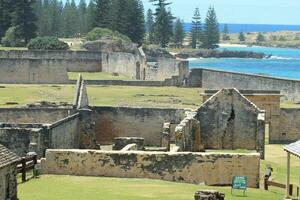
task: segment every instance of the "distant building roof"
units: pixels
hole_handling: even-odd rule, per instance
[[[285,151],[286,151],[298,157],[300,157],[300,140],[296,142],[285,146],[283,147]]]
[[[21,158],[2,145],[0,143],[0,169],[10,164],[12,164],[20,160]]]

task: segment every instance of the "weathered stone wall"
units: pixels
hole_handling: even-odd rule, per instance
[[[72,115],[75,111],[73,109],[69,108],[0,108],[0,122],[7,123],[43,123],[50,124],[55,122],[68,116],[68,115]]]
[[[7,196],[12,200],[17,200],[17,182],[16,175],[17,177],[16,166],[14,165],[9,165],[3,168],[0,168],[0,199],[3,200],[7,199]],[[7,186],[9,187],[9,192],[7,195],[6,190]]]
[[[300,109],[292,108],[290,109],[282,108],[280,112],[280,123],[279,130],[277,135],[272,135],[271,142],[274,143],[289,143],[294,142],[300,139]]]
[[[62,71],[65,66],[67,70],[71,72],[101,72],[101,62],[102,56],[101,52],[95,51],[27,51],[25,50],[21,51],[17,50],[15,51],[11,51],[0,51],[0,67],[4,62],[6,58],[8,58],[17,63],[19,59],[19,61],[29,59],[43,60],[47,60],[50,66],[54,65],[59,65]]]
[[[181,122],[175,129],[175,138],[176,144],[179,148],[179,151],[199,152],[204,150],[203,145],[201,141],[200,123],[196,118],[197,112],[190,112],[186,113],[187,117],[183,120]]]
[[[207,69],[192,69],[191,73],[191,77],[189,80],[190,86],[207,88],[208,89],[212,89],[233,88],[249,90],[279,90],[284,97],[282,97],[286,100],[295,102],[300,101],[300,81],[296,80],[288,79],[274,78],[266,76],[255,75],[223,71]]]
[[[73,115],[56,122],[48,127],[49,131],[50,140],[50,148],[57,149],[75,149],[79,148],[79,137],[80,139],[79,132],[79,113],[77,113]]]
[[[128,76],[132,78],[132,79],[143,80],[145,79],[145,76],[146,62],[145,58],[139,54],[128,53],[122,52],[113,52],[109,53],[103,52],[102,55],[102,72],[117,73],[123,74]]]
[[[147,67],[146,76],[146,80],[159,81],[164,81],[165,79],[172,78],[172,76],[178,76],[178,80],[181,84],[184,78],[188,78],[189,74],[189,62],[185,60],[178,60],[171,58],[158,58],[157,67],[150,65]]]
[[[159,179],[171,181],[192,183],[195,184],[204,183],[208,185],[230,185],[233,176],[247,176],[249,187],[259,187],[259,167],[260,163],[259,154],[221,154],[199,153],[177,153],[130,151],[131,152],[109,151],[70,150],[47,150],[46,159],[42,161],[42,172],[48,174],[68,175],[99,176],[130,178],[146,178]]]
[[[112,107],[93,107],[94,116],[96,133],[96,140],[101,144],[111,144],[114,137],[140,137],[145,138],[145,144],[159,146],[161,142],[160,141],[161,134],[163,130],[163,125],[165,121],[179,124],[184,117],[184,110],[170,109],[141,108]]]
[[[268,125],[269,131],[269,142],[272,143],[277,140],[278,140],[278,137],[280,130],[281,125],[280,120],[280,100],[281,96],[279,91],[274,91],[254,90],[239,90],[239,92],[243,94],[246,98],[252,102],[258,107],[262,110],[266,111],[265,114],[265,120]],[[219,91],[217,90],[205,90],[205,94],[202,94],[204,102],[214,94]],[[273,136],[277,137],[277,139],[273,140]],[[284,140],[284,138],[281,139]]]
[[[214,95],[209,99],[198,109],[196,118],[200,121],[201,140],[202,140],[205,149],[248,149],[262,151],[264,144],[264,132],[258,131],[262,127],[258,126],[259,116],[260,113],[265,114],[258,107],[248,100],[235,89],[223,89]],[[260,142],[256,139],[262,140]],[[263,121],[265,120],[263,116]]]
[[[35,125],[35,127],[29,124],[25,126],[25,124],[21,125],[3,125],[3,123],[0,127],[0,144],[1,144],[7,147],[11,151],[20,156],[26,156],[27,153],[32,151],[37,153],[40,157],[42,157],[46,148],[45,140],[47,140],[47,138],[43,128],[42,125]]]
[[[12,59],[2,58],[0,61],[0,74],[2,75],[0,79],[0,83],[15,84],[42,84],[49,83],[47,84],[54,83],[68,83],[68,77],[67,72],[66,65],[56,60],[51,60],[29,59]]]

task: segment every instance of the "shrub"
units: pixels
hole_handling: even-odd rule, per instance
[[[126,36],[116,31],[113,31],[109,29],[103,28],[94,28],[93,30],[88,33],[87,32],[86,39],[87,41],[104,40],[112,40],[118,43],[130,43],[132,42],[129,37]]]
[[[8,47],[21,47],[25,45],[25,42],[22,40],[18,30],[18,27],[16,26],[12,26],[14,27],[11,27],[7,30],[5,35],[2,39],[2,45]]]
[[[59,40],[58,38],[54,37],[39,37],[32,39],[28,44],[27,46],[29,50],[68,50],[69,48],[68,44],[64,42]]]

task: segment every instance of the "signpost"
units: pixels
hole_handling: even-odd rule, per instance
[[[234,189],[239,190],[243,190],[244,192],[244,196],[245,194],[247,189],[247,185],[248,181],[247,182],[247,177],[243,176],[234,176],[232,180],[232,184],[231,193],[231,195]]]

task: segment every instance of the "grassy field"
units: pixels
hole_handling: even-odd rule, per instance
[[[241,191],[234,192],[235,195],[231,195],[230,191],[230,187],[211,187],[188,184],[183,184],[156,180],[140,179],[126,179],[114,178],[92,177],[57,176],[56,176],[42,176],[41,178],[32,180],[24,184],[19,184],[19,196],[20,200],[62,200],[79,200],[83,199],[96,200],[106,199],[115,200],[138,200],[142,199],[165,200],[171,199],[182,200],[188,200],[193,199],[193,194],[200,189],[215,189],[225,193],[228,200],[236,200],[240,199],[255,200],[281,200],[284,196],[284,190],[270,187],[270,191],[265,191],[261,189],[249,189],[247,197],[243,197]],[[274,181],[285,183],[285,155],[281,145],[266,145],[267,154],[266,161],[262,162],[261,170],[263,175],[265,164],[270,163],[274,169],[273,178],[274,176]],[[294,158],[292,160],[292,182],[297,183],[298,174],[296,173],[298,161]]]
[[[117,106],[149,107],[174,108],[195,108],[202,104],[202,99],[199,94],[204,90],[197,88],[187,88],[165,87],[137,87],[115,86],[88,86],[88,93],[91,106],[92,105]],[[6,107],[17,106],[10,103],[17,103],[18,106],[40,101],[63,102],[72,103],[74,88],[72,85],[0,85],[0,107]]]
[[[81,73],[84,80],[133,80],[130,77],[120,74],[118,76],[114,76],[112,73],[108,73],[101,72],[97,73]],[[75,72],[68,72],[68,76],[70,80],[77,80],[78,76],[79,73]]]

